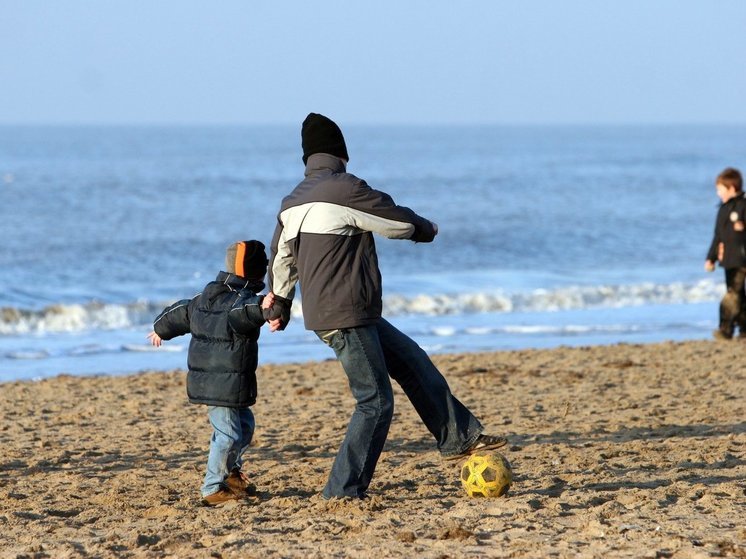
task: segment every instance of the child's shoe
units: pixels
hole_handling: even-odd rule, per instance
[[[732,333],[725,332],[722,330],[718,329],[713,331],[713,337],[717,340],[731,340],[732,338]]]
[[[204,506],[217,506],[229,501],[235,500],[239,497],[232,491],[224,488],[221,488],[216,492],[205,497],[201,501]]]
[[[237,496],[251,496],[256,495],[256,485],[250,482],[247,475],[237,468],[231,471],[229,476],[225,481],[225,483],[232,492]]]

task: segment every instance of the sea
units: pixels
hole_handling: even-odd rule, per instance
[[[422,243],[376,238],[384,289],[384,316],[432,354],[707,339],[717,324],[718,302],[724,291],[722,269],[708,275],[703,268],[718,205],[713,180],[725,166],[746,167],[746,126],[343,126],[351,159],[348,170],[440,226],[435,243]],[[299,126],[0,127],[0,382],[68,375],[118,374],[185,368],[189,335],[152,349],[146,338],[155,316],[169,303],[193,296],[223,268],[225,248],[236,240],[259,239],[269,246],[281,200],[303,177]],[[304,327],[299,300],[286,331],[260,334],[260,363],[277,363],[332,359],[334,354]]]

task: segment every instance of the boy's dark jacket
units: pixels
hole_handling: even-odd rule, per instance
[[[154,321],[154,330],[164,341],[191,332],[192,338],[189,346],[188,359],[187,391],[189,402],[227,407],[244,408],[255,404],[257,393],[256,371],[258,356],[258,339],[261,327],[264,322],[261,307],[262,296],[255,294],[265,287],[261,281],[249,280],[221,271],[215,280],[206,285],[202,292],[190,300],[181,300],[166,308]]]
[[[746,233],[744,225],[746,224],[746,200],[743,193],[741,193],[720,206],[716,219],[714,236],[706,259],[714,262],[718,262],[718,245],[723,242],[724,248],[724,254],[720,264],[723,268],[737,268],[746,267]],[[737,231],[737,227],[742,227],[741,231]]]

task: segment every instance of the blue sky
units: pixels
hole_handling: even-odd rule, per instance
[[[299,123],[309,111],[323,112],[344,123],[495,123],[499,124],[618,123],[746,123],[746,0],[546,0],[500,1],[382,0],[363,2],[285,0],[280,2],[163,0],[46,0],[0,0],[0,123],[230,124]]]

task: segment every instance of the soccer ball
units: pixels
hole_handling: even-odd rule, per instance
[[[485,455],[473,454],[462,464],[460,476],[462,485],[469,497],[498,497],[506,494],[512,482],[512,467],[504,456],[497,452]]]

